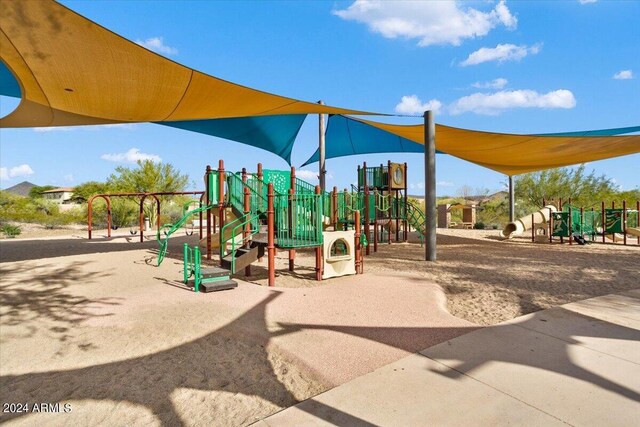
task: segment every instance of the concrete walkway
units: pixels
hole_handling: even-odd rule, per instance
[[[599,297],[535,313],[466,334],[402,359],[278,413],[259,422],[257,426],[356,426],[493,425],[522,425],[637,426],[640,412],[640,289],[620,294]]]

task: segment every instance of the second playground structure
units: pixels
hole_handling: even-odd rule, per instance
[[[614,201],[609,208],[605,207],[605,202],[601,203],[600,209],[586,209],[569,204],[563,205],[561,200],[558,204],[547,204],[537,212],[522,217],[506,226],[501,234],[505,239],[520,235],[530,229],[532,241],[537,242],[552,242],[557,237],[562,243],[566,237],[570,244],[574,241],[581,243],[587,238],[594,243],[600,237],[603,243],[608,240],[612,242],[621,241],[624,245],[633,240],[640,245],[640,201],[636,201],[634,209],[629,209],[625,200],[620,208],[616,206]]]

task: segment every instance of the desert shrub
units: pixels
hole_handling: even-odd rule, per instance
[[[128,199],[113,198],[111,202],[112,224],[113,227],[125,227],[130,226],[137,222],[138,218],[137,219],[138,205],[134,200]]]
[[[476,222],[473,227],[475,229],[485,229],[485,224],[482,222]]]
[[[0,227],[0,232],[4,233],[8,238],[16,238],[14,237],[20,234],[21,234],[21,229],[17,226],[9,224],[5,224],[1,226]]]

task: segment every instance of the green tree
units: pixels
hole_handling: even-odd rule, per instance
[[[111,174],[107,181],[109,187],[122,192],[135,192],[139,193],[152,192],[175,192],[184,191],[189,181],[188,175],[183,175],[170,164],[166,163],[154,162],[150,160],[139,161],[136,168],[129,168],[121,166],[117,167],[114,174]],[[146,217],[150,219],[151,224],[155,223],[156,215],[155,201],[151,200],[145,203],[144,210]],[[167,198],[160,197],[161,202]]]
[[[524,174],[514,177],[515,189],[515,197],[519,204],[519,211],[530,211],[540,206],[543,199],[549,200],[557,200],[561,198],[566,202],[570,198],[573,205],[587,208],[594,207],[602,201],[615,198],[618,192],[612,180],[603,175],[597,176],[593,170],[590,174],[585,173],[585,164],[575,168],[559,168]]]
[[[111,190],[107,184],[96,181],[89,181],[75,187],[71,200],[75,203],[86,203],[93,195],[100,194],[109,193]]]
[[[50,185],[46,185],[44,186],[35,186],[30,189],[28,195],[31,199],[44,198],[43,193],[46,191],[54,189],[55,187]]]

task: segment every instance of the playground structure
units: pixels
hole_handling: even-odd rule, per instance
[[[472,228],[476,223],[477,206],[474,204],[438,204],[437,228]],[[461,210],[461,223],[459,224],[451,221],[451,210]]]
[[[526,230],[531,230],[531,242],[547,242],[552,243],[557,236],[562,244],[566,238],[571,245],[574,241],[584,245],[586,236],[591,242],[596,242],[600,236],[603,244],[608,240],[614,243],[618,240],[626,245],[635,237],[636,243],[640,245],[640,201],[636,201],[634,209],[628,209],[626,201],[622,202],[622,208],[617,208],[613,201],[610,208],[605,207],[605,203],[601,201],[601,208],[597,210],[573,206],[570,201],[564,206],[561,199],[557,204],[552,203],[547,204],[543,201],[544,207],[535,213],[523,217],[507,225],[501,233],[501,237],[508,238],[523,234]]]
[[[216,171],[208,166],[205,175],[205,189],[203,202],[195,209],[185,209],[183,217],[177,223],[163,226],[164,233],[158,233],[159,246],[158,265],[166,256],[169,237],[195,215],[206,216],[206,232],[198,247],[184,247],[185,271],[184,281],[194,275],[194,291],[208,291],[224,289],[234,285],[231,276],[244,270],[246,276],[251,274],[251,264],[267,255],[268,261],[269,286],[275,286],[275,254],[277,249],[289,251],[289,270],[294,271],[295,250],[305,248],[313,248],[316,253],[316,280],[322,280],[324,263],[332,263],[331,273],[325,277],[362,272],[360,229],[356,226],[349,240],[342,235],[336,237],[345,244],[337,250],[334,243],[328,250],[323,251],[325,235],[330,236],[329,241],[337,241],[324,229],[336,224],[337,192],[321,194],[319,186],[314,186],[295,177],[295,167],[288,171],[264,170],[259,163],[256,173],[249,173],[244,169],[239,173],[225,172],[222,159]],[[219,250],[221,268],[202,268],[201,263],[201,247],[206,254],[206,259],[211,261],[214,250]],[[356,224],[360,223],[359,212],[355,212]]]
[[[409,226],[414,227],[422,238],[424,234],[424,214],[420,209],[407,202],[406,185],[406,164],[392,163],[371,168],[364,165],[358,168],[358,186],[352,186],[351,191],[338,192],[335,186],[331,192],[322,192],[319,186],[314,186],[296,177],[294,167],[289,171],[267,170],[258,164],[256,173],[248,173],[245,168],[240,172],[225,172],[222,159],[216,171],[208,166],[205,175],[205,189],[197,208],[191,209],[185,206],[182,218],[174,224],[165,225],[158,234],[159,246],[158,265],[166,256],[169,237],[195,215],[200,217],[199,224],[202,230],[203,222],[202,217],[206,215],[206,232],[201,233],[199,246],[191,248],[187,246],[183,249],[185,282],[193,275],[194,291],[207,291],[223,289],[234,284],[230,277],[244,270],[246,276],[251,274],[251,265],[266,255],[269,287],[275,284],[275,254],[278,249],[288,251],[289,271],[294,271],[296,249],[309,248],[315,249],[315,264],[316,280],[363,272],[363,247],[368,251],[371,240],[376,252],[378,240],[391,242],[393,233],[397,241],[406,240]],[[202,257],[212,261],[214,249],[220,253],[220,268],[201,267]]]

